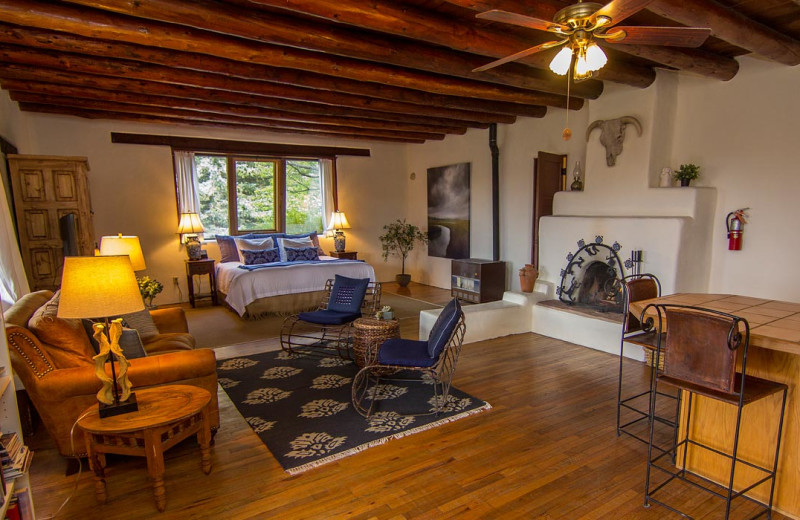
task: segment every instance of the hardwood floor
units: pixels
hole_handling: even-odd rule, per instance
[[[402,438],[296,476],[285,473],[220,389],[219,394],[222,425],[212,451],[213,469],[208,477],[201,472],[199,448],[192,438],[165,453],[167,506],[164,513],[157,514],[143,458],[110,457],[107,474],[108,505],[96,505],[92,477],[85,470],[78,480],[74,495],[57,518],[76,519],[289,519],[526,518],[549,519],[664,519],[680,517],[658,506],[642,508],[646,446],[628,437],[616,437],[615,426],[618,357],[538,335],[529,333],[464,345],[453,385],[492,404],[493,409],[437,428]],[[32,483],[38,519],[47,519],[72,492],[76,476],[64,477],[65,463],[53,449],[40,449],[33,460]],[[410,297],[449,299],[449,290],[411,286]],[[710,514],[712,501],[704,498],[696,504],[701,513],[697,518],[719,518]],[[628,373],[636,375],[640,364],[632,362]],[[693,492],[684,497],[688,503],[696,496]]]

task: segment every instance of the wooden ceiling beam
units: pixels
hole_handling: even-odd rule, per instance
[[[281,86],[276,89],[285,89],[288,85],[302,88],[303,96],[298,100],[305,100],[312,89],[317,92],[326,91],[338,94],[350,94],[399,102],[464,110],[542,117],[546,110],[543,106],[489,101],[433,94],[422,91],[353,80],[289,69],[250,64],[212,57],[200,54],[172,51],[133,44],[102,41],[91,38],[35,28],[24,28],[0,23],[0,43],[110,58],[122,57],[140,62],[166,66],[172,69],[181,68],[196,72],[208,72],[238,77],[248,80],[269,81]],[[580,106],[582,100],[575,100],[573,105]]]
[[[345,116],[317,115],[301,114],[252,106],[231,104],[214,101],[201,101],[174,97],[105,90],[101,89],[60,85],[49,83],[34,83],[0,79],[0,85],[6,90],[45,96],[95,100],[106,102],[122,103],[154,107],[186,109],[206,113],[241,116],[255,119],[280,120],[295,122],[306,122],[337,126],[347,126],[368,129],[455,134],[465,134],[466,127],[400,123],[392,121],[383,121]]]
[[[399,136],[391,137],[374,136],[367,138],[350,134],[342,134],[302,130],[286,129],[278,131],[273,129],[263,129],[250,125],[209,121],[187,120],[169,117],[143,115],[120,112],[112,112],[87,109],[79,109],[47,104],[40,104],[21,102],[19,106],[21,110],[29,112],[56,114],[92,119],[120,120],[144,123],[168,124],[172,126],[179,125],[222,128],[255,131],[268,131],[280,134],[295,134],[308,135],[316,137],[324,137],[393,142],[415,144],[422,144],[425,140],[405,138]]]
[[[13,24],[63,31],[84,36],[212,55],[235,60],[303,70],[368,82],[379,83],[442,95],[488,101],[498,101],[529,105],[567,106],[565,96],[428,73],[282,46],[277,46],[159,22],[147,21],[86,8],[72,7],[60,4],[47,4],[26,0],[6,0],[0,4],[0,19]],[[582,100],[576,99],[571,108],[580,108]]]
[[[446,49],[405,38],[387,41],[385,36],[353,31],[344,25],[312,21],[246,7],[239,7],[209,0],[139,0],[132,2],[125,0],[67,0],[72,3],[145,19],[191,27],[267,43],[322,52],[330,54],[446,75],[557,94],[563,94],[563,85],[551,74],[539,69],[521,67],[498,70],[479,78],[470,71],[486,62],[480,56]],[[576,87],[576,96],[595,99],[602,91],[602,84],[597,81]]]
[[[657,63],[682,70],[686,70],[701,75],[721,80],[730,80],[738,71],[738,62],[734,59],[698,49],[682,49],[671,47],[635,45],[624,45],[620,43],[605,46],[624,53],[644,58]],[[553,16],[548,14],[554,3],[545,1],[543,6],[540,0],[493,0],[489,1],[469,0],[445,0],[449,3],[472,9],[478,12],[485,11],[487,6],[491,4],[490,9],[500,9],[545,19],[550,21]],[[599,71],[598,78],[603,79],[610,79],[607,75],[606,68],[612,64],[610,59],[608,64]]]
[[[553,39],[543,33],[537,37],[521,37],[516,33],[489,27],[479,27],[401,3],[384,0],[372,0],[368,2],[361,0],[251,0],[252,3],[298,11],[328,20],[335,23],[343,23],[396,36],[407,37],[465,52],[485,56],[487,59],[478,59],[476,67],[485,64],[495,58],[500,58]],[[555,51],[532,56],[518,62],[479,73],[473,73],[470,77],[493,82],[495,74],[504,74],[525,63],[535,67],[538,73],[550,76],[562,93],[566,85],[563,80],[549,71],[549,64]],[[642,88],[650,85],[655,79],[654,71],[648,68],[627,64],[623,67],[616,64],[608,64],[605,79]],[[593,81],[574,84],[580,97],[595,98],[581,93],[589,84],[599,94],[602,88],[600,82]]]
[[[711,28],[713,35],[727,42],[779,63],[792,66],[800,64],[800,42],[765,25],[759,23],[735,11],[710,0],[656,0],[647,7],[652,12],[685,25]]]
[[[394,101],[413,102],[426,105],[445,106],[445,102],[455,102],[450,96],[443,97],[414,90],[369,83],[295,70],[243,63],[199,54],[172,51],[138,45],[103,41],[90,38],[36,28],[21,27],[0,23],[0,43],[110,58],[121,57],[132,60],[175,68],[184,68],[195,71],[210,72],[249,79],[274,82],[286,85],[373,97]],[[541,118],[545,111],[542,106],[496,103],[471,100],[465,100],[458,103],[458,107],[470,110],[481,110],[491,113],[499,111]]]
[[[230,91],[269,96],[282,96],[290,99],[316,101],[335,105],[383,111],[397,111],[431,117],[439,116],[457,118],[460,113],[467,119],[486,121],[509,119],[513,120],[513,116],[503,117],[503,114],[486,114],[476,111],[463,110],[431,104],[426,106],[420,103],[394,102],[370,97],[283,85],[278,83],[239,79],[217,74],[203,73],[121,60],[99,59],[73,55],[58,54],[6,45],[0,47],[0,61],[11,64],[21,64],[58,70],[114,77],[120,77]],[[544,114],[545,107],[539,107]]]
[[[49,84],[54,88],[98,89],[112,92],[131,93],[139,93],[200,101],[210,101],[279,110],[291,113],[327,116],[340,116],[433,126],[462,126],[486,129],[490,124],[472,121],[412,115],[398,113],[356,109],[313,102],[304,102],[228,91],[123,78],[115,78],[70,72],[68,73],[19,65],[7,65],[0,69],[0,82],[7,83],[11,82],[16,85],[35,84],[42,85]]]
[[[117,112],[159,117],[170,117],[184,120],[218,122],[251,126],[258,129],[279,131],[288,130],[304,130],[324,132],[333,135],[343,134],[366,138],[375,137],[394,137],[425,140],[442,140],[445,134],[441,133],[370,129],[310,123],[302,123],[236,116],[176,108],[157,107],[60,96],[47,96],[25,92],[11,91],[10,98],[20,104],[51,105],[82,110],[86,109],[106,113]]]

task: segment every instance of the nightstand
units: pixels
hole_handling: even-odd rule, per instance
[[[200,260],[186,260],[187,283],[188,287],[190,304],[195,307],[195,299],[210,298],[213,305],[217,305],[217,294],[215,272],[214,263],[215,265],[215,259],[204,259]],[[209,275],[210,293],[199,294],[195,295],[194,286],[194,275]]]
[[[343,251],[339,252],[335,251],[329,251],[329,256],[336,257],[334,258],[344,259],[357,260],[357,251]]]

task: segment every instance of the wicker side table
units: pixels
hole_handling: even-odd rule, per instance
[[[376,349],[387,339],[400,337],[399,326],[399,319],[381,320],[370,317],[356,319],[353,323],[354,330],[353,349],[354,360],[360,368],[364,368],[367,353],[375,353]]]

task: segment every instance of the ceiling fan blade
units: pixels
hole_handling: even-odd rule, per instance
[[[617,26],[600,36],[608,43],[654,45],[684,47],[700,47],[711,34],[711,29],[707,28],[631,26],[621,27]],[[623,33],[625,37],[617,37]]]
[[[549,21],[544,20],[531,17],[506,11],[496,9],[476,14],[476,18],[516,25],[528,28],[546,31],[559,27],[562,31],[571,29],[569,27]]]
[[[610,26],[619,23],[630,16],[643,9],[655,0],[614,0],[607,4],[591,16],[590,20],[593,25],[597,24],[598,17],[603,16],[611,19],[610,23],[606,24]]]
[[[480,67],[473,69],[473,72],[480,72],[485,71],[506,63],[534,54],[543,50],[555,47],[565,43],[569,40],[562,40],[560,41],[553,41],[544,43],[492,62]]]

